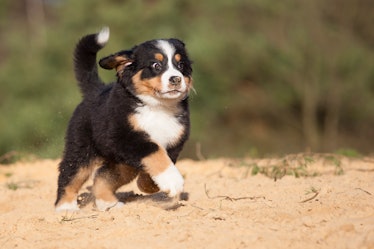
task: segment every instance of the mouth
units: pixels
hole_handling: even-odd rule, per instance
[[[162,98],[172,99],[181,97],[181,96],[185,94],[186,93],[178,90],[169,90],[171,91],[159,92],[159,96]]]
[[[177,90],[170,90],[172,91],[168,91],[164,93],[161,94],[163,94],[176,95],[182,93],[181,91]]]

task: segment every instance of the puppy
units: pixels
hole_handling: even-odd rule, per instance
[[[137,182],[140,190],[147,193],[162,191],[167,192],[170,197],[174,197],[183,191],[184,180],[175,165],[178,156],[189,135],[190,126],[188,100],[189,93],[192,88],[192,67],[183,42],[177,39],[164,39],[147,41],[128,50],[121,51],[101,59],[99,63],[103,69],[116,69],[117,81],[106,85],[99,78],[95,54],[109,41],[109,28],[103,28],[99,33],[83,36],[76,46],[74,58],[75,75],[84,99],[74,111],[67,130],[64,154],[59,166],[58,188],[55,206],[57,211],[72,211],[79,210],[77,199],[78,191],[94,171],[95,163],[99,158],[103,165],[95,172],[93,190],[96,208],[103,211],[124,205],[115,197],[115,190],[138,177]]]

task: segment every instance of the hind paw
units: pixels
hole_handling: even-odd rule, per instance
[[[105,201],[100,199],[96,199],[95,203],[96,207],[97,210],[102,211],[109,211],[110,209],[114,209],[123,207],[124,205],[124,203],[123,202],[115,201],[109,202],[111,201]]]
[[[78,211],[80,210],[78,206],[76,199],[75,201],[69,202],[71,203],[66,202],[61,204],[57,206],[56,205],[55,211],[58,212],[66,211],[71,212]]]

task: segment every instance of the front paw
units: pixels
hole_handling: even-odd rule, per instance
[[[168,193],[169,197],[175,197],[175,196],[183,191],[184,181],[184,180],[178,169],[176,168],[174,164],[171,164],[167,169],[158,175],[151,177],[158,186],[160,190]]]

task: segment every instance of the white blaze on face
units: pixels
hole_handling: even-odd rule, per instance
[[[162,89],[163,97],[166,98],[177,98],[184,94],[186,92],[187,88],[187,87],[183,74],[175,67],[173,63],[173,59],[175,54],[175,49],[173,45],[168,42],[164,40],[159,40],[157,46],[166,56],[167,62],[167,69],[163,74],[161,77],[162,85]],[[175,90],[174,88],[170,88],[170,78],[174,76],[177,76],[181,78],[181,84],[179,90],[178,88],[179,93],[171,92],[171,91]]]

